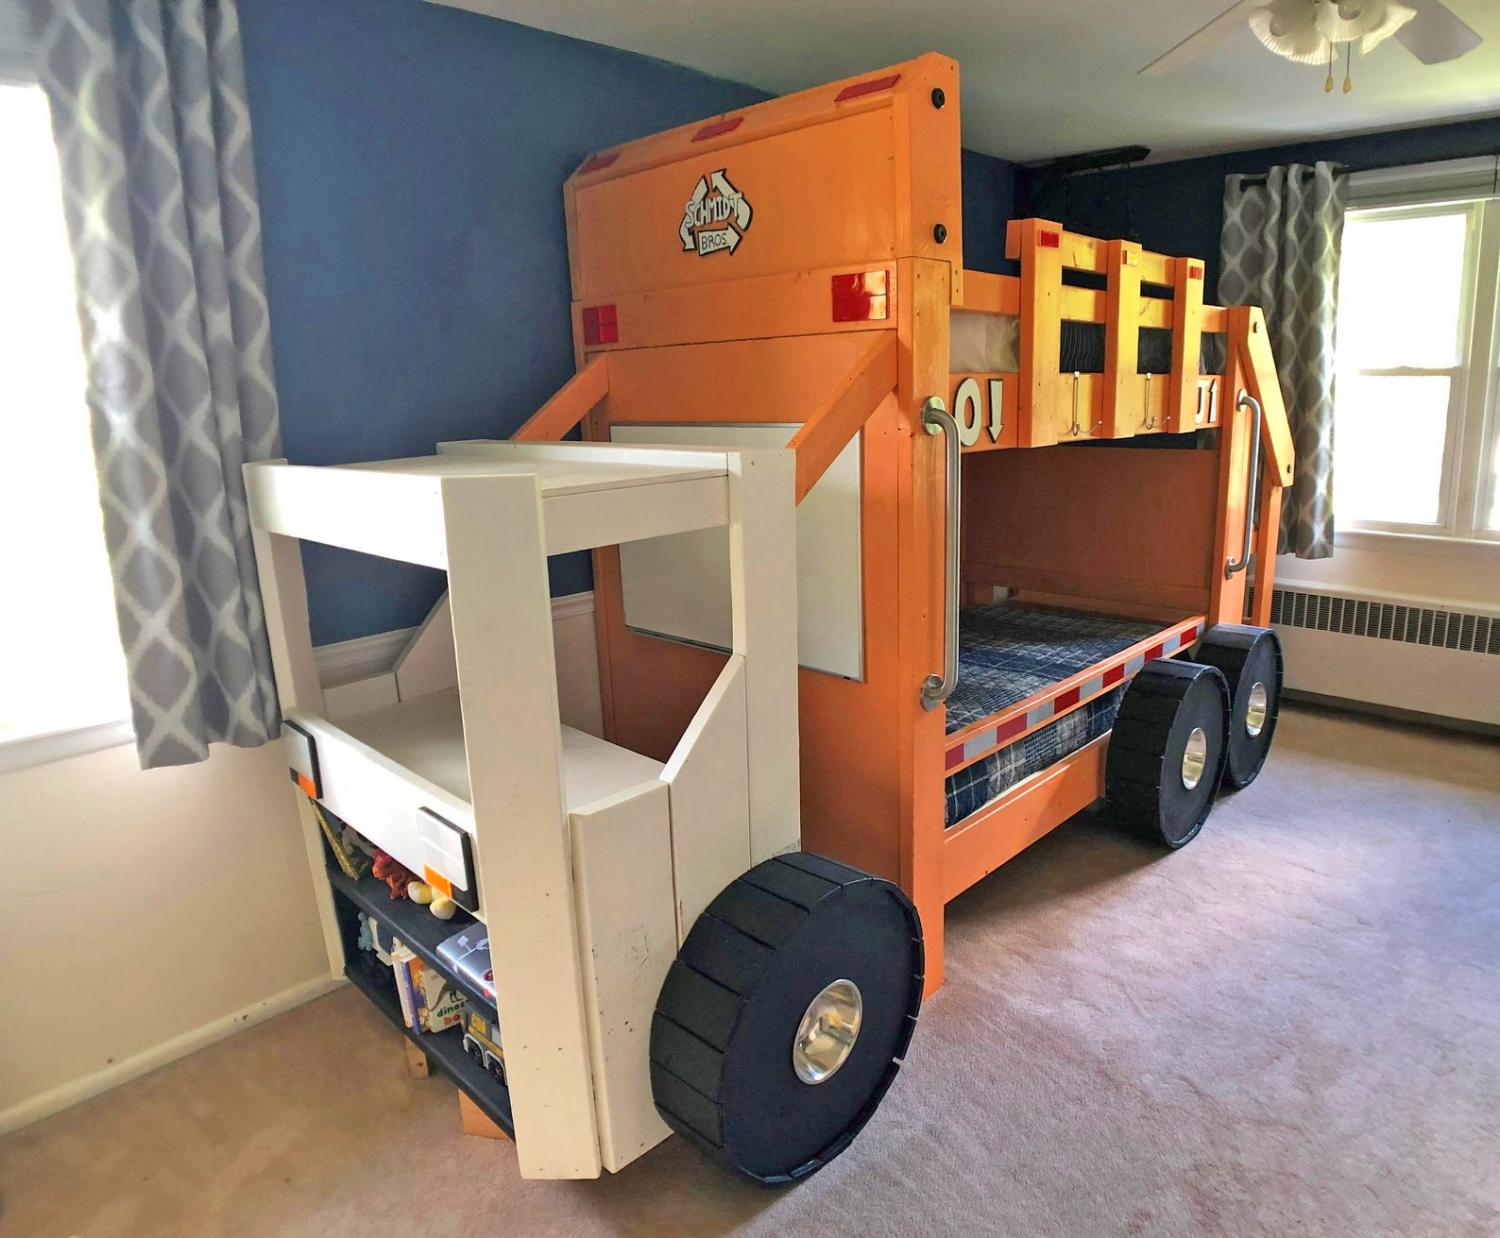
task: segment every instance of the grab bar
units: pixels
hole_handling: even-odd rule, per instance
[[[927,399],[922,407],[921,424],[928,434],[945,436],[946,523],[945,527],[944,665],[942,674],[929,674],[923,682],[921,696],[923,707],[930,710],[946,700],[955,689],[958,669],[959,625],[961,482],[961,447],[957,425],[941,398],[934,396]]]
[[[1253,412],[1249,483],[1245,501],[1243,546],[1239,559],[1232,559],[1225,565],[1225,580],[1230,579],[1249,565],[1254,525],[1254,503],[1258,489],[1260,444],[1262,409],[1260,402],[1247,392],[1241,392],[1236,403],[1237,408],[1250,407]]]

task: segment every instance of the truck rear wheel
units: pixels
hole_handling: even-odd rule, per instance
[[[1114,724],[1106,764],[1106,796],[1118,819],[1138,834],[1175,850],[1197,836],[1212,806],[1224,766],[1228,741],[1228,692],[1223,675],[1214,667],[1178,660],[1158,659],[1147,664],[1128,684]]]
[[[923,989],[923,938],[914,905],[896,885],[819,856],[795,852],[763,862],[726,887],[692,927],[664,983],[653,1018],[650,1047],[653,1094],[659,1113],[673,1129],[719,1161],[765,1185],[784,1185],[804,1179],[843,1153],[873,1114],[895,1076],[914,1029]]]
[[[1236,789],[1247,787],[1257,777],[1268,755],[1276,724],[1282,687],[1283,663],[1280,641],[1272,629],[1243,625],[1219,624],[1206,633],[1194,655],[1199,662],[1216,667],[1226,678],[1231,703],[1227,761],[1224,774],[1225,783]]]

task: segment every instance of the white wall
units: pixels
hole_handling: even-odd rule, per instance
[[[0,1021],[0,1130],[9,1129],[102,1090],[330,986],[299,826],[279,744],[251,751],[220,746],[202,764],[142,773],[128,744],[0,776],[0,844],[11,861],[10,892],[0,903],[0,933],[6,961]]]
[[[0,775],[0,845],[11,859],[10,891],[0,903],[0,934],[5,961],[0,1014],[0,1132],[12,1129],[99,1092],[332,988],[291,786],[279,743],[252,750],[216,746],[206,763],[143,773],[129,744]],[[563,717],[573,726],[599,733],[599,702],[591,600],[583,595],[555,602],[555,630]],[[319,657],[345,677],[359,666],[362,642],[350,642]],[[402,642],[377,637],[362,647],[383,656]]]

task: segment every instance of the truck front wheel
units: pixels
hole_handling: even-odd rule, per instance
[[[843,1153],[873,1114],[895,1076],[914,1029],[923,989],[923,938],[915,907],[896,885],[819,856],[795,852],[763,862],[726,887],[692,927],[664,983],[653,1018],[650,1047],[653,1094],[659,1113],[672,1128],[716,1159],[764,1185],[784,1185],[804,1179]]]

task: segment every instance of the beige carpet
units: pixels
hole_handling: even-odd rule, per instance
[[[584,1184],[519,1181],[511,1146],[460,1136],[452,1087],[405,1078],[398,1037],[354,992],[342,991],[0,1142],[0,1233],[26,1238],[190,1235],[451,1236],[614,1233],[796,1233],[1088,1235],[1500,1235],[1500,745],[1327,714],[1288,712],[1267,773],[1247,792],[1223,800],[1199,841],[1163,860],[1086,817],[1056,833],[949,907],[949,983],[926,1007],[908,1061],[880,1112],[850,1153],[802,1188],[769,1193],[726,1177],[673,1139],[618,1176]]]

